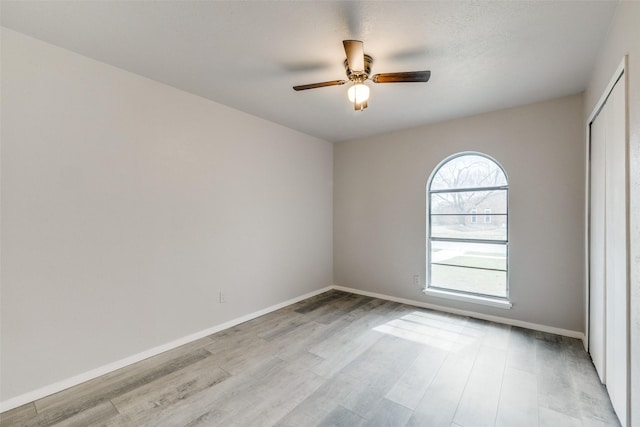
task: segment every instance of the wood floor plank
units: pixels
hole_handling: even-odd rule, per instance
[[[330,324],[337,320],[346,314],[366,305],[370,302],[371,298],[352,294],[350,297],[346,297],[337,301],[336,302],[333,307],[329,307],[320,315],[313,318],[316,322],[324,324]]]
[[[329,378],[333,376],[358,357],[378,341],[382,338],[382,334],[372,331],[365,332],[357,339],[351,341],[336,343],[336,350],[327,356],[321,356],[324,360],[312,369],[315,373],[325,378]]]
[[[269,385],[265,385],[259,399],[259,405],[253,407],[251,411],[245,414],[244,420],[247,420],[241,425],[254,426],[272,426],[279,420],[313,393],[324,383],[325,379],[318,376],[309,370],[303,369],[289,369],[292,365],[288,365],[286,369],[279,375],[277,381],[270,381]]]
[[[620,427],[621,425],[617,420],[612,422],[608,422],[597,419],[592,418],[583,416],[581,422],[582,420],[582,427]]]
[[[535,374],[530,372],[511,367],[506,367],[500,394],[500,398],[497,415],[495,423],[496,427],[510,427],[514,426],[523,427],[533,427],[538,426],[539,422],[538,414],[537,385],[537,379]]]
[[[343,295],[348,293],[342,291],[334,290],[329,290],[329,291],[310,297],[292,304],[288,306],[283,308],[283,310],[293,311],[297,311],[304,307],[305,307],[319,300],[323,300],[330,296],[334,295],[338,298]],[[305,309],[301,310],[305,312]]]
[[[376,333],[371,333],[375,328],[392,319],[398,304],[385,302],[379,305],[372,310],[364,310],[360,316],[351,320],[349,324],[324,340],[317,343],[308,350],[311,352],[327,359],[340,353],[345,353],[345,347],[350,345],[357,347],[361,344],[365,344],[373,340],[375,343],[375,337],[380,337],[384,334]]]
[[[382,305],[378,310],[364,314],[362,317],[351,322],[345,327],[339,330],[333,335],[311,347],[309,351],[326,360],[314,368],[314,372],[326,378],[333,376],[345,366],[355,359],[385,335],[373,329],[383,323],[385,318],[389,314],[388,307]]]
[[[584,424],[588,421],[593,424],[599,421],[606,425],[619,425],[619,422],[607,394],[605,386],[601,383],[593,365],[591,361],[581,357],[574,357],[570,356],[566,359],[578,398],[578,403]]]
[[[447,426],[451,424],[463,392],[474,365],[476,357],[481,345],[480,341],[470,344],[462,350],[449,354],[432,382],[429,386],[408,422],[407,426],[417,427],[426,426]]]
[[[184,416],[171,422],[164,421],[161,425],[186,425],[190,426],[227,425],[249,426],[254,425],[272,425],[319,387],[325,381],[308,370],[290,369],[290,363],[274,359],[274,364],[265,371],[259,373],[259,377],[254,377],[246,383],[246,387],[235,389],[232,393],[223,395],[209,406],[206,411],[190,420]],[[192,416],[198,412],[192,411],[186,416]],[[224,412],[218,409],[224,407]]]
[[[438,313],[431,310],[416,309],[401,318],[407,321],[417,323],[417,324],[433,328],[436,334],[448,335],[449,332],[458,333],[467,325],[465,318],[459,317],[453,317],[450,315]]]
[[[341,406],[337,406],[334,410],[329,413],[326,418],[319,423],[317,427],[354,427],[365,426],[366,420],[358,415]]]
[[[454,417],[454,422],[463,426],[467,425],[477,427],[494,426],[495,422],[503,379],[504,369],[506,358],[506,343],[503,350],[490,341],[488,346],[485,340],[479,351]],[[501,346],[504,338],[500,337]]]
[[[360,386],[345,399],[340,405],[365,418],[377,409],[380,403],[395,384],[422,351],[422,345],[392,336],[385,336],[346,366],[341,372],[357,379]]]
[[[238,374],[254,366],[261,364],[264,360],[274,356],[279,350],[277,346],[272,343],[261,338],[255,337],[251,342],[251,346],[240,346],[229,349],[223,352],[218,352],[212,356],[217,362],[221,368],[232,374]],[[211,348],[211,351],[217,351],[213,348],[216,344],[215,342],[211,347],[207,347],[207,349]]]
[[[391,427],[404,426],[411,416],[413,411],[410,409],[387,399],[382,399],[378,404],[374,411],[365,417],[369,420],[366,424],[367,427]]]
[[[105,424],[111,419],[117,417],[119,413],[110,401],[105,401],[93,407],[78,413],[71,417],[67,418],[59,423],[55,423],[56,427],[76,427],[97,426]]]
[[[584,344],[581,340],[575,338],[565,337],[560,337],[563,349],[564,352],[567,356],[586,360],[591,361],[589,354],[585,351]]]
[[[460,332],[464,327],[461,325],[456,325],[445,329],[441,327],[439,322],[434,324],[432,320],[421,317],[419,312],[416,311],[388,321],[381,325],[377,326],[374,330],[432,347],[439,348],[448,351],[457,349],[465,344],[461,342]]]
[[[426,347],[408,368],[392,388],[385,396],[389,400],[397,403],[413,410],[416,408],[433,380],[439,371],[449,352],[438,348]]]
[[[269,334],[282,328],[287,328],[291,322],[297,321],[301,322],[310,320],[305,316],[295,311],[285,309],[283,310],[278,310],[260,317],[260,318],[251,320],[235,327],[235,332],[241,331],[239,332],[245,331],[251,335],[260,337],[264,334]]]
[[[386,306],[388,302],[380,299],[372,298],[365,297],[366,301],[365,303],[359,306],[354,308],[343,316],[343,319],[350,322],[359,319],[369,313],[375,313],[379,311],[379,307]]]
[[[325,296],[301,305],[300,307],[295,310],[298,313],[303,314],[307,314],[317,310],[321,308],[326,307],[337,300],[345,298],[348,294],[341,292],[333,292],[325,295]]]
[[[582,427],[582,423],[580,418],[573,417],[565,414],[545,407],[541,407],[539,411],[539,427]]]
[[[536,339],[535,332],[527,329],[512,326],[509,337],[506,367],[528,372],[534,374],[536,373]]]
[[[33,402],[18,407],[0,414],[0,427],[6,427],[14,425],[18,425],[25,422],[30,419],[34,418],[37,414],[34,403]]]
[[[124,415],[133,424],[143,423],[150,413],[155,412],[161,407],[169,407],[175,403],[184,401],[202,390],[210,388],[229,378],[231,374],[219,368],[216,361],[213,357],[209,357],[193,364],[190,368],[176,371],[143,386],[122,394],[112,399],[113,404],[120,414]]]
[[[511,326],[503,324],[489,323],[487,326],[485,337],[483,343],[487,346],[491,346],[501,350],[507,350],[509,342]]]
[[[262,366],[254,367],[255,371],[248,371],[237,375],[233,375],[228,379],[210,388],[204,390],[167,408],[160,407],[149,416],[141,426],[166,426],[207,425],[223,425],[218,420],[231,419],[234,413],[239,413],[252,403],[249,399],[254,393],[257,382],[251,375],[261,370]],[[265,361],[263,365],[267,371],[273,370],[273,365],[282,362],[272,358]]]
[[[415,360],[425,347],[422,345],[390,335],[383,335],[383,336],[340,371],[357,379],[365,380],[373,378],[375,375],[386,376],[393,376],[393,383],[397,382],[398,378],[402,375]]]
[[[571,416],[576,416],[580,419],[580,408],[577,391],[575,390],[570,370],[563,351],[560,339],[548,334],[536,334],[536,370],[538,389],[538,403],[542,407]]]
[[[259,337],[265,340],[270,341],[294,331],[303,325],[310,322],[308,319],[295,319],[290,321],[279,324],[273,327],[271,330],[263,332],[257,335]]]
[[[197,349],[175,358],[173,353],[159,355],[118,371],[114,373],[88,382],[37,401],[35,403],[38,414],[36,419],[40,420],[35,425],[48,425],[61,422],[78,414],[101,404],[115,397],[132,390],[194,363],[211,355],[206,349]]]
[[[275,425],[279,427],[288,427],[315,426],[319,424],[343,401],[359,386],[358,381],[346,374],[337,374],[327,380],[316,390],[302,402],[294,408],[276,423]]]
[[[322,342],[335,334],[351,323],[346,320],[340,319],[328,325],[317,323],[314,321],[309,322],[282,336],[277,338],[278,352],[276,356],[284,360],[292,360],[308,352],[315,345],[319,342]]]

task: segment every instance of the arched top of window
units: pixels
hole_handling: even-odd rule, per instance
[[[467,152],[454,155],[444,160],[436,169],[430,181],[429,191],[460,189],[472,189],[506,187],[508,184],[507,177],[501,166],[492,158],[484,154]]]

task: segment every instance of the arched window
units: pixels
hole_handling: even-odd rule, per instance
[[[493,159],[485,154],[467,152],[454,155],[446,159],[435,168],[427,187],[427,200],[428,208],[427,221],[428,237],[427,260],[427,291],[432,290],[463,295],[488,297],[496,299],[508,299],[508,180],[503,168]]]

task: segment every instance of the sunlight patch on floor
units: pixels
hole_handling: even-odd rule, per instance
[[[452,322],[445,318],[439,319],[428,316],[416,311],[378,326],[373,329],[379,332],[433,347],[448,351],[458,351],[473,343],[478,338],[462,333],[464,326],[464,322]]]

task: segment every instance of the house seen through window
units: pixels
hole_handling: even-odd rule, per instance
[[[427,187],[428,212],[427,217],[428,240],[427,255],[427,288],[504,299],[508,298],[508,186],[507,177],[501,166],[489,156],[479,153],[460,153],[446,159],[434,171]]]

